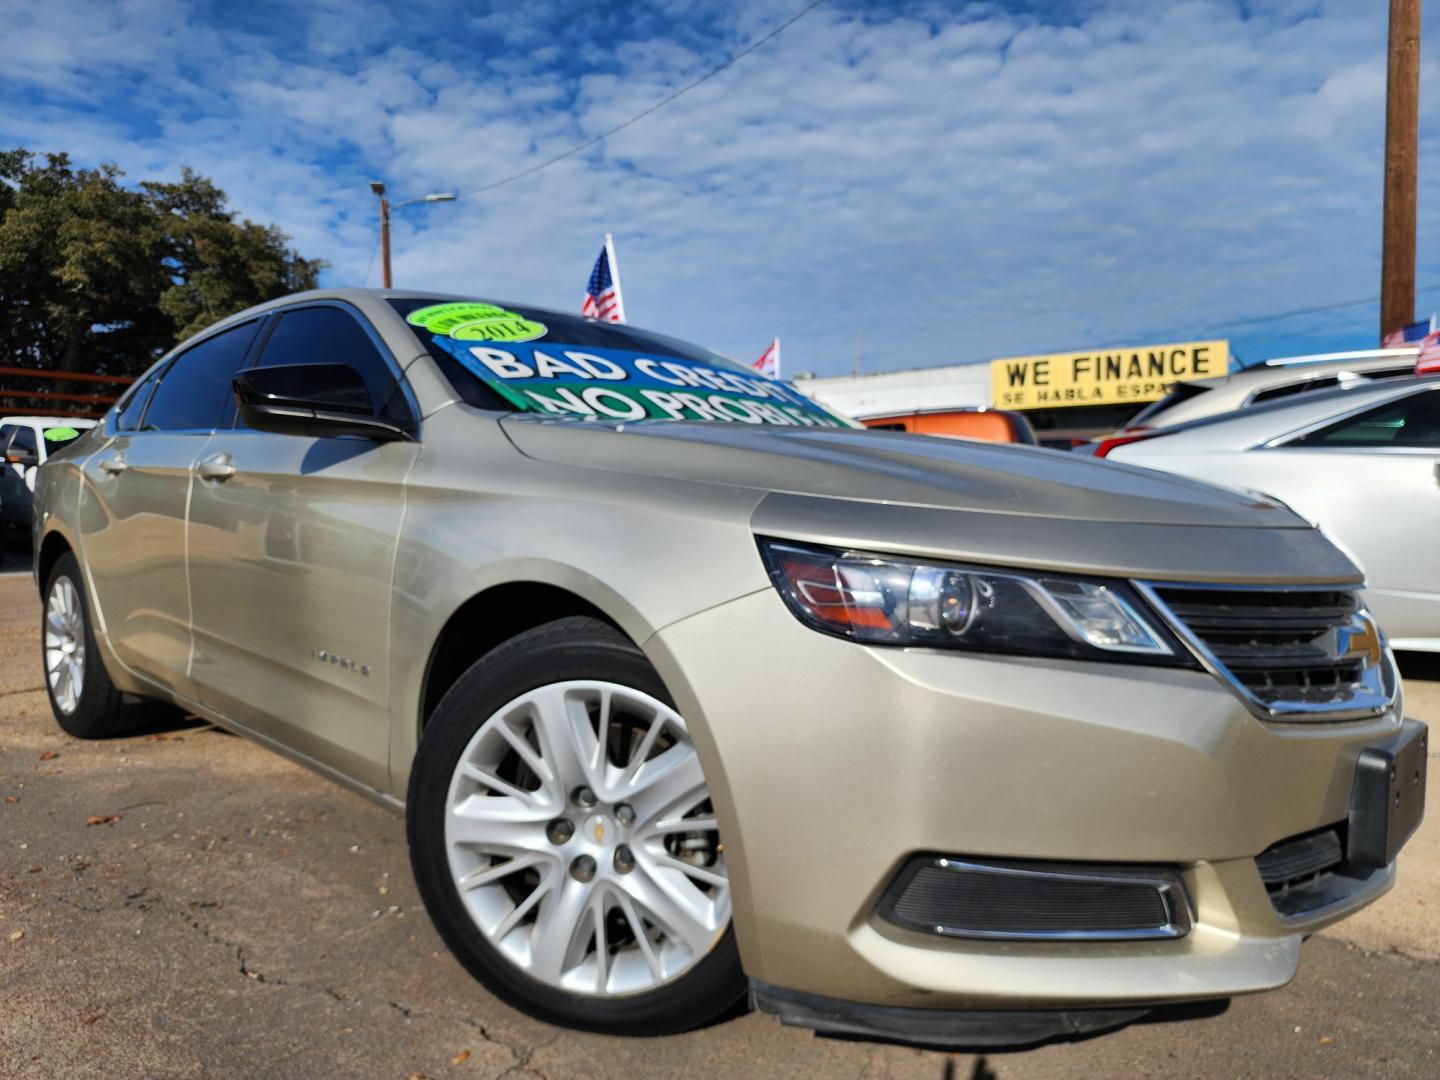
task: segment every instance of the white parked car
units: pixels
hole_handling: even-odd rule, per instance
[[[1132,433],[1106,441],[1100,453],[1110,460],[1162,470],[1273,497],[1317,525],[1364,569],[1367,579],[1366,600],[1395,649],[1440,652],[1440,456],[1440,378],[1410,379],[1367,387],[1314,392],[1270,405],[1254,406],[1172,428]]]
[[[29,529],[31,522],[31,510],[36,471],[48,458],[50,453],[73,441],[85,431],[95,426],[95,420],[70,417],[38,416],[0,416],[0,527],[7,526]]]

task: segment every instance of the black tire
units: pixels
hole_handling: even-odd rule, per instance
[[[632,687],[674,706],[658,675],[637,647],[610,625],[590,617],[567,617],[532,629],[499,646],[470,667],[444,696],[427,723],[411,772],[407,801],[407,833],[413,871],[429,915],[454,956],[489,990],[514,1007],[544,1021],[568,1027],[619,1035],[643,1036],[672,1034],[704,1026],[735,1013],[748,990],[731,924],[711,952],[680,977],[642,994],[606,999],[565,992],[537,980],[506,959],[479,931],[464,907],[452,879],[444,845],[444,820],[449,784],[460,755],[481,725],[499,708],[516,697],[547,684],[574,679],[603,679]]]
[[[58,559],[46,577],[42,598],[40,647],[42,672],[46,671],[45,625],[48,612],[48,600],[57,581],[66,577],[75,588],[83,627],[85,664],[81,690],[74,709],[67,713],[58,703],[48,675],[44,678],[47,697],[57,724],[68,734],[77,738],[98,739],[128,736],[153,728],[160,715],[160,703],[130,698],[114,685],[105,668],[95,638],[83,576],[75,556],[68,552]]]

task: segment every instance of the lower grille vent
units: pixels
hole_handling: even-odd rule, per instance
[[[1260,854],[1255,861],[1273,907],[1283,917],[1303,916],[1344,900],[1365,884],[1371,872],[1354,872],[1346,861],[1344,823],[1280,841]]]
[[[912,860],[895,879],[882,901],[881,914],[898,925],[926,932],[965,937],[1023,939],[1099,940],[1178,937],[1190,929],[1189,911],[1178,874],[1168,870],[1139,870],[1044,863],[991,863],[940,857],[923,857]]]
[[[1339,865],[1344,861],[1344,848],[1337,828],[1329,828],[1319,832],[1292,839],[1273,846],[1257,857],[1256,862],[1262,878],[1269,890],[1284,889]]]

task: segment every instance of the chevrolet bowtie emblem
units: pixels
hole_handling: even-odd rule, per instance
[[[1345,635],[1342,656],[1347,659],[1354,658],[1366,660],[1370,665],[1379,664],[1382,654],[1382,646],[1379,633],[1373,621],[1363,616],[1359,620],[1360,626],[1343,628],[1341,632]]]
[[[594,833],[596,842],[599,843],[603,842],[604,829],[604,825],[602,821],[597,820],[594,827]]]

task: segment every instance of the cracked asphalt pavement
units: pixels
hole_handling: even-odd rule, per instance
[[[1435,1077],[1440,1068],[1440,829],[1428,821],[1406,849],[1398,888],[1366,912],[1308,941],[1298,979],[1281,992],[1235,1000],[1221,1015],[1169,1014],[1093,1038],[978,1056],[820,1038],[753,1013],[679,1038],[625,1040],[556,1029],[509,1009],[472,981],[442,947],[410,880],[401,820],[245,740],[203,726],[92,744],[68,738],[54,725],[42,690],[38,643],[39,604],[27,574],[0,576],[0,1077],[395,1077],[721,1077],[816,1076],[986,1078],[1128,1075]],[[1411,679],[1408,711],[1434,724],[1440,720],[1440,682]]]

